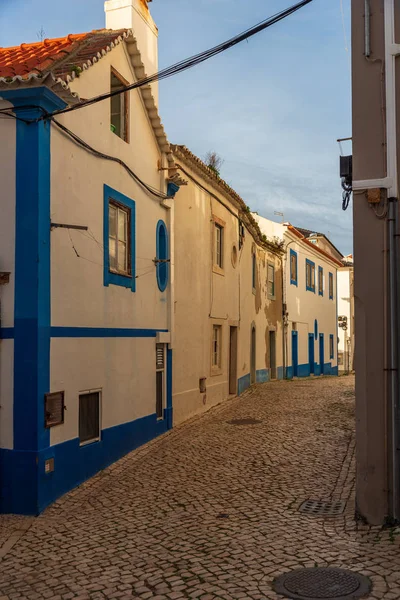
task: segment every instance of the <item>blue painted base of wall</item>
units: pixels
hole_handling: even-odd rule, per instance
[[[0,479],[2,486],[2,494],[0,498],[0,512],[33,515],[37,515],[58,498],[136,448],[167,431],[172,426],[172,408],[167,408],[164,412],[164,419],[158,421],[155,414],[124,424],[103,430],[100,441],[84,446],[79,446],[79,439],[74,439],[64,443],[49,447],[39,452],[22,452],[11,450],[0,450]],[[45,461],[50,458],[54,458],[54,473],[45,474]]]
[[[277,370],[277,376],[278,380],[280,380],[284,379],[284,371],[283,367],[278,367]]]
[[[256,371],[256,383],[264,383],[270,381],[270,373],[269,369],[262,369]]]
[[[241,395],[244,391],[250,387],[250,374],[248,374],[238,379],[238,395]]]

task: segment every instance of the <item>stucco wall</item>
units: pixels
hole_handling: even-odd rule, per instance
[[[338,337],[339,341],[338,346],[338,353],[342,358],[339,365],[339,370],[351,370],[352,366],[352,334],[353,320],[352,309],[351,286],[351,280],[352,268],[338,269],[337,279],[338,277],[338,316],[347,316],[347,330],[345,331],[339,327],[338,330]]]
[[[11,272],[9,284],[0,285],[0,328],[12,328],[14,323],[15,239],[15,179],[16,157],[16,121],[10,118],[0,120],[0,134],[1,138],[0,151],[1,212],[0,223],[0,271]],[[0,335],[0,448],[13,448],[13,340],[2,339]],[[10,107],[9,103],[0,100],[0,109]]]

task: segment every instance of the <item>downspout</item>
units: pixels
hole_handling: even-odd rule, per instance
[[[396,96],[395,63],[400,51],[400,46],[395,44],[394,5],[394,0],[385,0],[384,26],[385,36],[385,72],[386,94],[386,131],[387,153],[387,177],[391,183],[388,189],[389,213],[388,223],[389,249],[389,294],[390,306],[389,311],[391,336],[390,337],[390,384],[391,436],[391,457],[392,517],[396,522],[399,517],[399,475],[398,442],[399,421],[398,414],[398,341],[399,335],[397,327],[397,316],[398,308],[397,304],[398,276],[396,265],[397,243],[397,201],[398,191],[397,168],[396,110]]]

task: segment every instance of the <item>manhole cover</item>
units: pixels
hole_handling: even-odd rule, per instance
[[[331,516],[333,517],[341,515],[343,513],[345,506],[345,502],[341,501],[324,501],[308,499],[299,506],[299,511],[306,514],[314,516]]]
[[[237,419],[229,421],[228,424],[235,425],[250,425],[259,424],[263,421],[252,418],[245,418],[243,419]]]
[[[273,587],[276,592],[294,600],[351,600],[362,597],[370,593],[371,587],[371,583],[368,578],[360,574],[337,568],[326,568],[299,569],[285,574],[277,578],[274,582]]]

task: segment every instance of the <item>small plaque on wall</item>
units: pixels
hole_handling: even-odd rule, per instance
[[[60,392],[50,393],[45,395],[45,427],[48,428],[65,423],[64,422],[64,391]]]

